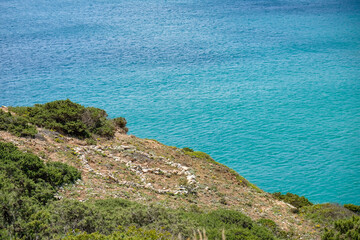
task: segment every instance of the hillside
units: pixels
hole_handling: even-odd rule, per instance
[[[113,134],[107,135],[102,135],[95,131],[89,131],[82,137],[72,134],[62,132],[61,127],[56,131],[31,123],[25,123],[25,128],[30,126],[36,129],[31,136],[24,136],[8,129],[0,131],[0,141],[11,143],[18,147],[21,151],[34,153],[45,162],[60,162],[74,167],[81,172],[81,178],[73,184],[67,184],[59,188],[55,196],[60,201],[68,199],[86,203],[99,199],[124,199],[146,206],[159,205],[164,208],[190,212],[210,213],[220,209],[228,209],[245,214],[255,222],[270,229],[275,238],[290,239],[320,239],[322,228],[331,224],[318,224],[309,218],[306,212],[299,213],[297,208],[256,187],[231,169],[217,162],[205,153],[194,151],[189,148],[182,149],[162,144],[155,140],[138,138],[134,135],[126,135],[125,124],[113,128]],[[12,111],[11,116],[22,116],[27,119],[19,110],[16,114]],[[2,113],[11,112],[11,108],[2,107]],[[345,217],[352,215],[348,213]],[[198,230],[195,226],[194,231]]]

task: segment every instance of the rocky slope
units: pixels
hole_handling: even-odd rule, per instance
[[[75,199],[82,201],[101,198],[124,198],[146,204],[161,202],[165,207],[191,209],[198,208],[204,210],[223,208],[238,210],[255,220],[264,219],[271,219],[284,231],[288,232],[289,238],[300,239],[320,239],[320,233],[314,224],[294,212],[294,207],[276,199],[270,194],[262,191],[232,170],[225,166],[216,162],[206,154],[164,145],[155,140],[141,139],[131,135],[127,135],[122,132],[116,132],[114,139],[98,138],[94,141],[81,140],[67,136],[45,129],[37,128],[38,133],[34,139],[18,137],[4,131],[0,131],[0,141],[11,142],[24,151],[31,151],[46,161],[57,161],[69,164],[79,169],[82,173],[82,180],[73,185],[65,186],[60,190],[57,197]]]

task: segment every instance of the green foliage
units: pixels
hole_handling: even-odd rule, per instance
[[[60,186],[64,184],[69,184],[75,182],[76,180],[81,178],[81,174],[77,169],[66,164],[65,164],[58,162],[51,162],[47,163],[47,173],[48,177],[47,180],[51,185],[56,186]]]
[[[199,211],[190,211],[169,209],[158,205],[145,206],[138,203],[120,199],[116,199],[94,200],[86,202],[82,202],[64,199],[56,202],[52,202],[45,208],[32,215],[28,225],[27,232],[32,233],[42,239],[47,237],[56,238],[64,235],[64,233],[78,231],[70,235],[65,239],[120,239],[115,237],[121,236],[125,239],[170,239],[170,233],[172,237],[180,235],[186,239],[192,237],[194,232],[198,229],[204,229],[210,239],[221,239],[223,229],[226,239],[242,239],[246,240],[255,239],[276,239],[272,233],[268,229],[253,221],[248,217],[241,213],[236,211],[220,209],[206,213]],[[125,226],[119,230],[118,226]]]
[[[10,107],[9,110],[14,112],[19,115],[27,118],[28,121],[36,125],[71,135],[81,137],[88,137],[90,133],[89,132],[84,122],[81,121],[82,115],[85,111],[85,107],[78,104],[74,103],[69,100],[60,100],[42,104],[36,104],[32,107]]]
[[[188,147],[184,147],[182,150],[185,152],[194,152],[194,150]]]
[[[146,230],[141,228],[137,228],[133,226],[129,226],[131,227],[125,228],[119,227],[118,230],[117,230],[113,232],[109,235],[105,235],[98,233],[99,232],[89,234],[85,232],[76,232],[71,234],[64,238],[64,240],[114,240],[118,239],[127,240],[168,240],[172,239],[170,233],[164,232],[166,233],[160,233],[155,230]]]
[[[85,107],[79,104],[72,102],[68,99],[66,100],[59,100],[43,104],[36,104],[32,107],[10,107],[9,110],[22,117],[25,121],[48,129],[52,129],[64,134],[68,134],[80,138],[87,138],[91,136],[91,134],[96,134],[105,137],[113,137],[114,135],[116,126],[120,127],[117,123],[121,122],[122,128],[126,128],[126,120],[122,118],[115,120],[107,119],[107,113],[102,109],[91,107]]]
[[[266,228],[273,233],[273,234],[281,239],[288,239],[288,233],[280,229],[275,222],[269,219],[263,219],[265,218],[258,220],[258,224]]]
[[[95,139],[91,138],[87,138],[86,140],[86,144],[89,145],[96,145],[97,143],[97,141]]]
[[[13,134],[20,137],[34,137],[37,132],[36,128],[32,125],[29,124],[27,120],[23,117],[18,116],[14,116],[1,110],[0,111],[0,130],[3,130],[8,131]]]
[[[199,223],[193,226],[198,225],[198,229],[205,229],[209,239],[222,239],[222,230],[224,230],[225,235],[226,239],[240,239],[244,240],[257,239],[277,239],[269,230],[262,226],[254,222],[247,216],[237,211],[231,210],[222,209],[218,209],[207,213],[199,213],[193,212],[184,214],[188,216],[188,219],[192,219],[193,221]]]
[[[127,122],[125,118],[121,117],[117,117],[119,118],[114,118],[113,121],[115,125],[116,126],[120,128],[124,129],[125,132],[128,132],[128,128],[126,126]]]
[[[326,230],[322,237],[322,240],[359,240],[360,238],[360,217],[358,216],[353,216],[352,218],[343,220],[339,220],[334,223],[334,229],[330,230]]]
[[[194,151],[193,149],[186,147],[184,148],[183,149],[184,153],[187,155],[198,158],[207,160],[211,161],[215,161],[210,157],[211,156],[203,152],[199,151]]]
[[[360,214],[360,207],[359,205],[349,204],[344,204],[344,207],[349,210],[357,214]]]
[[[276,192],[272,195],[278,199],[288,203],[299,209],[305,206],[309,206],[313,205],[308,199],[303,196],[301,196],[301,197],[295,194],[289,193],[287,193],[284,195],[279,192]]]
[[[305,215],[308,218],[312,220],[316,223],[329,227],[330,227],[333,222],[338,220],[350,218],[355,215],[354,213],[347,209],[339,205],[335,204],[325,203],[327,204],[318,204],[310,206],[303,207],[300,211],[300,215],[301,214]]]
[[[52,163],[46,164],[36,156],[30,153],[24,153],[18,150],[13,144],[0,142],[0,207],[0,230],[1,228],[0,236],[8,236],[5,238],[24,237],[31,239],[33,232],[28,229],[33,229],[31,223],[41,229],[41,225],[34,224],[31,219],[45,204],[54,198],[56,188],[64,184],[73,182],[81,176],[75,168],[59,163]]]

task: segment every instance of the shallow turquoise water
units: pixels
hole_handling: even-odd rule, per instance
[[[288,191],[306,196],[314,202],[360,203],[360,5],[358,1],[237,0],[171,0],[149,0],[39,1],[0,0],[0,105],[29,105],[67,98],[85,105],[91,105],[106,109],[110,116],[126,116],[132,134],[142,137],[157,139],[166,144],[181,147],[188,146],[208,153],[218,161],[229,166],[266,191]]]

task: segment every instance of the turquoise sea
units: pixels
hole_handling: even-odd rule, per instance
[[[27,105],[68,98],[79,103],[104,108],[111,117],[126,116],[131,134],[145,138],[152,138],[177,147],[189,147],[209,153],[216,160],[232,168],[266,191],[290,192],[305,196],[316,203],[331,202],[360,204],[360,2],[356,0],[123,0],[0,0],[0,105]]]

